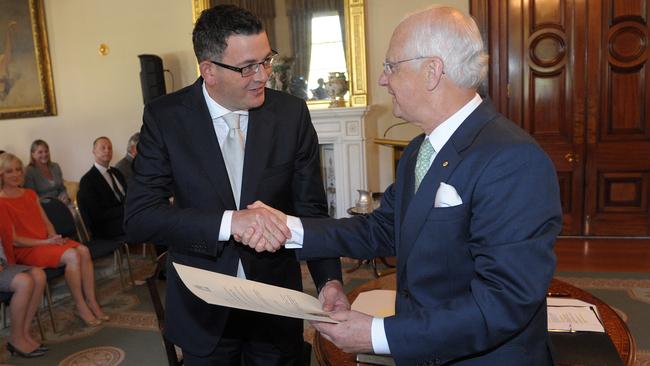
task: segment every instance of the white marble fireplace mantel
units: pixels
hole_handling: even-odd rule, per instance
[[[366,190],[368,186],[367,168],[366,131],[364,119],[369,107],[351,107],[347,108],[310,109],[312,121],[317,133],[320,145],[330,145],[334,148],[332,155],[333,159],[336,197],[335,213],[337,218],[348,217],[347,209],[354,206],[358,195],[357,190],[362,189]]]

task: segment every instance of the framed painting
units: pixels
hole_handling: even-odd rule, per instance
[[[47,34],[43,4],[43,0],[0,0],[0,119],[23,118],[56,115],[56,106]]]

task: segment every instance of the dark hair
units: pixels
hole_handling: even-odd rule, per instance
[[[192,38],[194,50],[198,63],[207,60],[221,61],[222,56],[227,46],[227,38],[234,34],[241,35],[255,35],[263,32],[263,26],[259,18],[249,11],[240,7],[233,5],[218,5],[202,12],[195,25]]]
[[[35,166],[35,161],[32,155],[37,148],[41,146],[44,146],[49,152],[49,146],[45,141],[41,139],[37,139],[32,142],[30,149],[30,159],[29,166]]]

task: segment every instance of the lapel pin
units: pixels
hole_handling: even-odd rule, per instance
[[[449,164],[449,162],[448,161],[444,161],[442,164],[443,167],[447,167]]]

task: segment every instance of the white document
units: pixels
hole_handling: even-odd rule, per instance
[[[547,297],[548,330],[552,332],[573,332],[580,331],[605,332],[599,313],[595,305],[580,300],[568,298]]]
[[[350,309],[376,317],[382,318],[394,315],[395,313],[395,307],[396,291],[392,290],[373,290],[360,293],[352,304]]]
[[[323,311],[319,300],[302,292],[252,281],[175,263],[173,263],[174,267],[185,285],[193,294],[210,304],[283,316],[316,321],[338,323],[329,317],[329,314]]]

